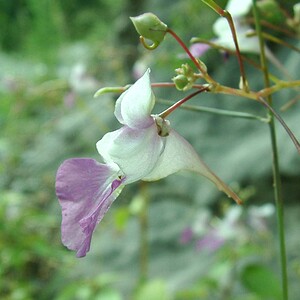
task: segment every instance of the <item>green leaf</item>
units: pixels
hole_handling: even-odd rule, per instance
[[[281,299],[281,290],[280,286],[281,286],[280,282],[277,276],[275,276],[274,272],[265,266],[260,264],[255,263],[248,265],[242,270],[241,277],[242,284],[250,291],[262,297],[266,300],[269,299],[275,300],[277,299]]]
[[[144,299],[151,300],[155,300],[159,299],[162,300],[169,300],[170,298],[167,292],[166,283],[161,280],[157,279],[146,283],[139,289],[135,298],[135,300],[146,300]]]
[[[119,208],[115,210],[114,215],[114,222],[116,229],[121,231],[125,229],[127,225],[130,215],[130,213],[128,207],[119,207]]]

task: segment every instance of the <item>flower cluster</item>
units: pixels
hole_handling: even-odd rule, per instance
[[[77,257],[85,256],[89,250],[92,236],[96,226],[100,222],[111,205],[126,185],[139,180],[153,181],[163,178],[180,170],[190,170],[205,176],[229,196],[233,198],[236,202],[240,203],[238,196],[232,191],[204,164],[190,144],[171,127],[169,121],[158,115],[151,114],[155,101],[155,97],[151,88],[149,68],[142,77],[119,97],[115,106],[115,115],[117,119],[123,126],[119,129],[105,134],[101,140],[97,142],[96,147],[104,162],[100,163],[90,158],[75,158],[64,161],[58,170],[56,180],[56,193],[62,208],[62,243],[70,249],[77,251]]]

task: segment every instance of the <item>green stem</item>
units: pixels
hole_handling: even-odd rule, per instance
[[[268,118],[264,118],[259,116],[247,113],[226,110],[207,107],[191,105],[183,104],[179,107],[186,110],[188,110],[197,112],[201,112],[219,115],[230,117],[247,119],[256,120],[266,123],[269,123],[269,119]],[[171,105],[175,103],[169,100],[157,99],[157,103],[165,104],[166,105]]]
[[[207,90],[207,87],[204,86],[202,89],[200,89],[193,93],[189,95],[178,101],[161,113],[160,112],[159,117],[163,118],[163,119],[165,118],[170,114],[184,103],[192,98],[198,94],[203,92]]]
[[[265,39],[266,39],[273,42],[291,49],[299,53],[300,53],[300,49],[297,47],[282,40],[272,35],[267,33],[263,33],[264,40]]]
[[[258,92],[251,92],[253,91],[245,92],[244,90],[236,89],[229,87],[223,86],[219,84],[213,84],[209,85],[193,85],[193,89],[194,88],[200,89],[199,90],[188,96],[180,100],[159,115],[163,118],[166,117],[177,108],[190,99],[203,91],[207,91],[215,93],[220,93],[232,95],[239,96],[254,100],[259,102],[265,106],[270,112],[270,116],[275,117],[281,124],[286,131],[290,138],[294,144],[299,154],[300,154],[300,144],[295,136],[283,119],[280,116],[273,108],[271,102],[271,94],[277,91],[277,87],[268,87]],[[166,86],[174,86],[174,84],[166,83],[157,83],[152,85],[153,87]],[[282,87],[287,87],[286,82],[281,81],[278,85]],[[268,96],[269,102],[264,100],[263,96]],[[268,79],[268,85],[269,83],[269,79],[268,74],[264,76]],[[265,69],[265,65],[261,68]],[[267,69],[266,72],[269,74]]]
[[[273,170],[274,190],[274,194],[276,206],[277,214],[277,221],[279,237],[279,245],[280,253],[281,269],[282,291],[282,300],[288,300],[288,287],[287,268],[287,264],[285,242],[284,219],[284,208],[282,196],[281,186],[281,182],[279,166],[279,159],[277,143],[276,136],[276,131],[274,119],[274,114],[269,111],[270,119],[269,125],[273,158]],[[261,63],[263,71],[264,76],[264,80],[266,88],[269,88],[270,84],[268,74],[268,70],[264,48],[264,42],[257,9],[256,0],[253,0],[253,12],[255,20],[256,30],[259,38],[261,54]],[[272,98],[270,94],[267,98],[268,103],[271,107],[272,103]]]
[[[244,66],[238,42],[238,40],[234,24],[231,14],[228,11],[224,10],[224,16],[227,20],[228,24],[229,24],[232,35],[236,50],[237,57],[239,65],[241,77],[242,89],[247,92],[249,91],[249,88],[248,83],[246,79],[246,75]]]
[[[143,182],[141,184],[141,191],[142,195],[143,203],[139,216],[140,230],[140,282],[142,283],[146,281],[148,276],[149,253],[148,236],[148,198],[149,196],[147,192],[147,183]]]
[[[242,89],[246,92],[250,91],[249,90],[248,83],[246,79],[246,76],[244,67],[241,54],[239,47],[238,40],[236,32],[234,23],[231,15],[229,11],[224,10],[217,4],[212,0],[202,0],[203,2],[209,6],[222,17],[226,18],[230,28],[232,36],[234,42],[239,65],[241,77]]]
[[[217,83],[213,83],[209,86],[209,90],[214,93],[228,94],[229,95],[239,96],[250,99],[255,100],[259,97],[266,97],[279,91],[283,89],[300,87],[300,80],[289,81],[277,80],[275,85],[267,87],[257,92],[250,91],[248,92],[243,91],[243,90],[225,86]],[[173,87],[176,85],[172,82],[160,82],[156,83],[152,83],[151,86],[155,88],[160,87]],[[201,84],[195,84],[191,87],[201,89],[205,85]],[[124,91],[129,85],[124,88],[123,86]],[[120,86],[119,89],[123,89]]]
[[[225,16],[223,14],[224,10],[216,3],[212,0],[202,0],[202,2],[203,2],[210,7],[217,13],[221,16]]]

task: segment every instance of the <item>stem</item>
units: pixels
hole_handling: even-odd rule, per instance
[[[184,98],[175,103],[171,106],[161,113],[160,112],[159,117],[163,118],[163,119],[167,117],[170,114],[176,109],[184,103],[192,98],[198,94],[203,92],[207,90],[207,86],[203,86],[202,89],[200,89]]]
[[[277,80],[276,84],[272,86],[263,89],[257,92],[246,92],[242,90],[229,87],[221,85],[217,83],[212,83],[211,88],[212,86],[211,92],[227,94],[232,95],[239,96],[254,100],[257,100],[257,97],[265,97],[276,92],[286,88],[295,88],[300,87],[300,80],[289,81]],[[128,84],[128,85],[120,87],[107,87],[101,88],[95,93],[94,97],[97,97],[103,94],[108,93],[121,93],[127,90],[132,84]],[[156,88],[157,87],[173,87],[176,85],[171,82],[162,82],[158,83],[152,83],[151,86]],[[204,86],[199,84],[195,84],[191,87],[200,89]]]
[[[232,35],[233,40],[235,45],[240,71],[242,82],[242,89],[247,92],[249,89],[248,83],[246,79],[246,76],[244,67],[240,50],[239,48],[237,36],[233,20],[231,15],[228,11],[224,10],[212,0],[202,0],[203,2],[209,6],[222,17],[225,17],[229,25]]]
[[[244,66],[239,47],[237,36],[233,20],[231,14],[227,11],[225,9],[224,14],[224,16],[227,20],[230,27],[230,28],[235,46],[239,65],[242,82],[242,89],[247,92],[249,89],[248,83],[246,79],[246,76]]]
[[[147,187],[145,182],[141,182],[141,191],[143,200],[143,204],[139,215],[140,231],[140,282],[143,282],[147,280],[148,274],[149,255],[148,234],[148,198]]]
[[[140,36],[140,41],[144,47],[148,50],[154,50],[159,46],[160,42],[154,42],[153,44],[149,45],[147,43],[144,37],[142,36]]]
[[[279,166],[279,160],[277,144],[276,135],[276,130],[274,120],[274,114],[269,111],[270,119],[269,128],[270,126],[270,133],[272,149],[273,159],[273,170],[274,190],[274,194],[277,212],[277,222],[279,237],[279,245],[280,253],[281,269],[282,291],[282,300],[288,300],[288,287],[287,268],[287,264],[285,243],[284,220],[284,208],[282,196],[281,186],[281,182]],[[255,20],[255,24],[259,39],[261,54],[261,63],[263,71],[264,77],[264,81],[267,89],[270,85],[268,74],[268,70],[264,48],[264,44],[262,34],[256,2],[256,0],[253,0],[253,12]],[[270,94],[267,98],[268,103],[271,107],[272,103],[272,98]]]
[[[214,93],[228,94],[229,95],[239,96],[253,100],[257,100],[258,97],[266,97],[279,91],[283,89],[300,87],[300,80],[288,81],[278,80],[273,86],[267,87],[257,92],[251,92],[253,91],[246,92],[242,90],[230,87],[225,86],[217,83],[210,85],[209,90]],[[156,83],[152,83],[151,86],[155,88],[160,87],[173,87],[176,85],[171,82],[160,82]],[[198,89],[202,89],[203,84],[195,84],[191,87]],[[128,86],[115,88],[124,91],[131,85],[126,85]]]
[[[270,122],[268,118],[264,118],[259,116],[247,113],[242,112],[232,111],[201,106],[183,104],[179,107],[186,110],[188,110],[197,112],[201,112],[213,114],[230,117],[237,118],[249,119],[253,120],[257,120],[266,123]],[[159,103],[167,105],[171,105],[175,102],[173,102],[169,100],[164,100],[160,99],[156,101]]]
[[[264,40],[265,39],[266,39],[278,44],[282,45],[295,51],[300,53],[300,49],[297,47],[282,40],[272,35],[267,33],[263,33]]]
[[[272,104],[271,93],[276,91],[271,91],[272,87],[271,86],[270,90],[267,88],[257,93],[252,92],[246,93],[244,91],[235,89],[219,85],[214,87],[213,88],[212,90],[209,86],[208,91],[210,91],[216,93],[221,93],[233,95],[238,96],[243,96],[249,99],[255,100],[261,103],[262,104],[269,110],[270,114],[270,120],[274,119],[274,117],[278,118],[277,119],[286,131],[289,136],[294,144],[299,154],[300,154],[300,144],[295,136],[288,126],[276,111],[273,109]],[[268,90],[267,94],[268,100],[269,101],[265,101],[261,95]],[[269,77],[266,75],[268,79],[268,84],[269,82]],[[268,71],[266,70],[267,74],[268,74]],[[262,68],[265,70],[265,67]],[[270,123],[274,122],[274,120]]]
[[[229,87],[218,84],[214,85],[193,85],[193,89],[194,88],[200,89],[199,90],[188,96],[182,99],[176,103],[160,114],[162,118],[166,117],[177,108],[190,99],[200,93],[204,91],[209,91],[213,93],[219,93],[231,95],[244,97],[253,100],[257,101],[263,105],[271,112],[270,116],[274,117],[278,120],[285,130],[294,144],[299,154],[300,154],[300,144],[295,136],[283,119],[280,116],[273,108],[270,102],[264,100],[263,96],[271,97],[271,94],[282,88],[285,88],[294,84],[299,85],[299,82],[296,81],[289,85],[285,82],[281,81],[276,86],[268,87],[258,92],[246,92],[242,90]],[[152,87],[167,87],[174,86],[174,83],[157,83],[152,85]],[[272,119],[270,117],[268,120]]]
[[[188,55],[193,62],[196,67],[203,75],[203,76],[207,82],[211,83],[215,83],[215,80],[212,79],[207,73],[207,72],[199,62],[192,54],[188,48],[181,39],[174,31],[169,28],[168,27],[167,32],[171,34],[175,39]]]
[[[264,97],[274,93],[285,88],[295,88],[300,86],[300,80],[289,81],[285,81],[279,80],[275,85],[267,87],[264,89],[258,92],[260,96]]]
[[[212,41],[197,37],[193,37],[190,42],[193,43],[203,43],[208,45],[212,48],[216,49],[221,50],[230,54],[233,55],[237,56],[237,52],[235,50],[231,50],[231,49],[217,44],[213,42]],[[262,68],[261,67],[260,65],[256,63],[257,62],[253,60],[248,57],[241,55],[241,59],[246,62],[250,64],[254,67],[258,69]]]
[[[212,0],[202,0],[202,2],[203,2],[210,7],[217,13],[221,16],[225,16],[223,14],[224,10]]]
[[[297,139],[293,133],[284,121],[280,116],[267,101],[260,97],[258,97],[258,101],[264,105],[272,114],[272,116],[277,118],[277,119],[286,131],[290,137],[296,148],[299,154],[300,154],[300,145]],[[270,116],[270,122],[271,120],[271,114]]]
[[[287,110],[292,106],[296,104],[300,99],[300,95],[297,95],[281,107],[280,109],[282,112]]]

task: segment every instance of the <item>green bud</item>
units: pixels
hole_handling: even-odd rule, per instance
[[[163,40],[168,28],[166,24],[165,24],[155,15],[151,13],[145,13],[136,17],[130,17],[130,18],[134,25],[137,31],[141,36],[141,40],[144,46],[148,49],[155,49]],[[154,43],[150,46],[145,43],[144,39],[148,39]]]
[[[188,77],[184,75],[180,74],[172,78],[172,79],[177,89],[181,91],[186,91],[192,88],[193,85],[196,79],[195,77]]]
[[[172,79],[175,84],[175,85],[178,90],[185,91],[191,89],[196,80],[199,78],[194,72],[190,65],[186,63],[187,64],[182,64],[180,68],[175,69],[175,71],[177,74],[177,76],[176,76]],[[206,66],[203,64],[202,68],[206,71]],[[201,61],[198,62],[201,63]]]
[[[189,85],[189,81],[187,77],[183,75],[177,75],[176,77],[172,78],[173,82],[174,82],[177,89],[180,90],[185,90],[185,88]]]
[[[187,64],[183,64],[182,63],[181,68],[175,69],[175,70],[177,74],[181,74],[187,77],[194,77],[194,72],[192,68],[191,68],[189,64],[185,63]]]

